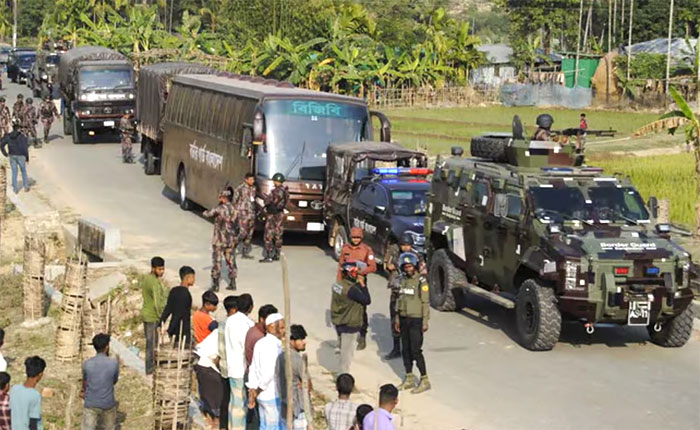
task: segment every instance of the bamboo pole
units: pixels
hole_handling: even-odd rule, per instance
[[[585,52],[587,52],[588,39],[589,33],[591,30],[592,9],[593,7],[593,0],[591,0],[587,14],[586,23],[584,34],[583,46],[582,47]]]
[[[608,33],[608,38],[607,43],[608,47],[607,52],[610,52],[612,47],[612,11],[611,4],[612,0],[608,0],[608,23],[607,27]]]
[[[287,427],[291,429],[293,421],[293,402],[292,381],[293,377],[292,372],[291,357],[290,334],[290,315],[291,311],[287,259],[285,254],[281,253],[282,274],[283,280],[284,308],[285,333],[284,340],[284,344],[286,384],[287,407],[286,414]]]
[[[7,168],[4,163],[0,163],[0,242],[1,244],[2,230],[2,225],[4,224],[6,203],[7,179]]]
[[[616,45],[617,37],[617,0],[613,0],[613,11],[612,30],[612,34],[613,44]]]
[[[581,46],[580,47],[581,31],[583,15],[583,0],[580,0],[579,20],[578,24],[577,47],[575,65],[574,76],[574,88],[578,87],[578,72],[580,56],[580,52]]]
[[[625,20],[626,15],[625,12],[625,4],[626,0],[621,0],[621,18],[620,33],[620,37],[621,43],[624,43]]]
[[[628,82],[630,78],[631,60],[631,54],[632,36],[633,20],[633,16],[634,0],[630,0],[629,15],[629,30],[628,34],[627,65],[627,72],[626,77]]]
[[[668,32],[667,55],[666,68],[665,93],[668,94],[669,90],[670,69],[671,57],[672,36],[673,22],[674,0],[670,0],[670,8],[669,17]]]
[[[310,377],[308,371],[308,356],[304,353],[303,359],[302,382],[302,388],[304,407],[304,411],[306,415],[307,426],[307,430],[313,430],[313,420],[309,385]],[[288,425],[287,428],[291,428]]]

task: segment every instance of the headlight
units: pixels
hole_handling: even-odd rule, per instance
[[[86,101],[88,100],[88,96],[85,94],[83,94],[79,96],[79,100],[82,101]]]
[[[134,99],[135,95],[133,93],[129,93],[127,97],[130,99]]]

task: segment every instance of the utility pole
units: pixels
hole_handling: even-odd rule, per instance
[[[13,48],[17,48],[17,42],[18,22],[18,18],[19,0],[13,0],[13,27],[12,44]]]
[[[611,52],[612,42],[611,38],[612,36],[612,11],[611,4],[612,0],[608,0],[608,45],[607,52]]]
[[[626,76],[628,82],[630,78],[631,58],[632,34],[633,20],[633,16],[634,0],[630,0],[629,15],[629,31],[628,35],[627,64],[627,72]]]
[[[620,36],[621,44],[624,43],[624,39],[625,21],[625,4],[626,0],[621,0],[622,3],[621,8],[621,19],[620,32]]]
[[[667,58],[666,67],[665,93],[668,94],[669,90],[670,70],[671,57],[672,35],[673,14],[674,10],[674,0],[670,0],[670,10],[668,30]]]
[[[578,80],[579,70],[578,72],[580,57],[580,50],[581,48],[580,43],[582,26],[583,12],[583,0],[580,0],[580,6],[578,26],[577,43],[577,50],[575,63],[574,78],[574,88],[578,87]]]

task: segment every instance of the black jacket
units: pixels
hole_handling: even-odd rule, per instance
[[[21,155],[25,156],[26,160],[29,161],[29,156],[27,138],[20,132],[15,130],[4,136],[0,142],[0,150],[4,156],[13,155]],[[6,146],[9,147],[9,155],[6,147]]]

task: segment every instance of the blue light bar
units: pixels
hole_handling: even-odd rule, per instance
[[[374,170],[373,168],[373,173],[381,175],[398,175],[400,170],[399,168],[375,168]]]
[[[660,273],[660,269],[657,267],[650,267],[646,268],[646,274],[649,275],[657,275]]]
[[[425,176],[433,173],[433,169],[423,168],[417,168],[403,167],[401,168],[375,168],[371,171],[377,175],[390,175],[397,176],[401,175],[412,176]]]
[[[541,170],[546,172],[559,173],[573,173],[574,169],[573,168],[565,167],[542,167]]]

